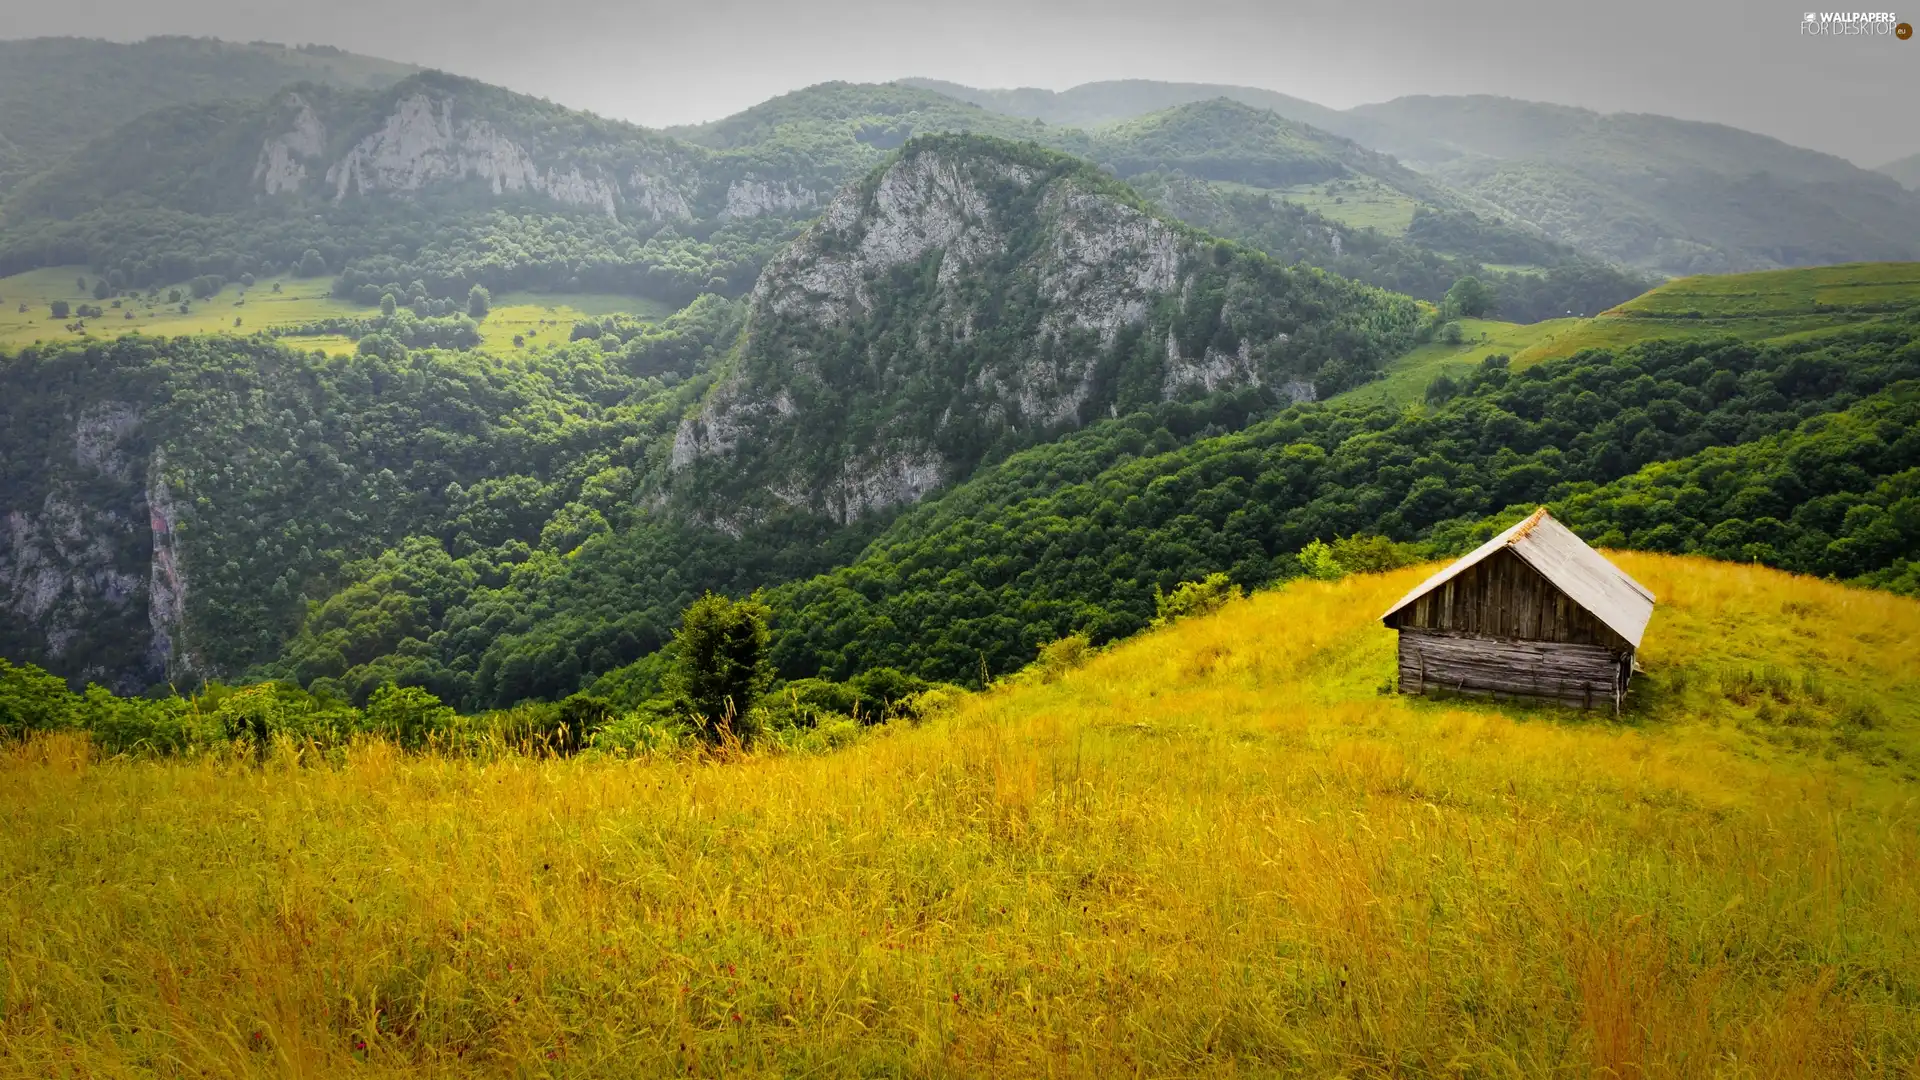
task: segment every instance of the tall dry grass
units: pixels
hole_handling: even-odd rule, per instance
[[[28,1075],[504,1073],[563,1076],[703,1075],[1920,1076],[1920,791],[1911,777],[1920,604],[1749,568],[1654,556],[1621,557],[1660,596],[1635,713],[1622,722],[1496,705],[1409,701],[1376,692],[1391,670],[1392,636],[1371,620],[1421,572],[1294,586],[1118,646],[1062,680],[979,694],[946,719],[878,735],[839,753],[715,761],[445,760],[364,744],[342,765],[101,761],[75,739],[43,738],[0,759],[0,1070]]]

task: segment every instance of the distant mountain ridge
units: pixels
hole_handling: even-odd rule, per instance
[[[1909,156],[1877,167],[1875,171],[1888,175],[1909,189],[1920,190],[1920,153]]]
[[[1274,91],[1222,84],[1163,82],[1148,80],[1120,80],[1086,83],[1061,92],[1036,88],[980,89],[938,79],[906,78],[900,84],[938,92],[997,112],[1073,127],[1098,127],[1131,119],[1173,107],[1223,97],[1329,130],[1342,116],[1341,112],[1313,102]]]
[[[1265,110],[1214,97],[1092,132],[1012,118],[909,85],[829,83],[794,92],[711,124],[660,132],[576,111],[445,73],[424,72],[379,90],[349,91],[307,83],[258,101],[175,105],[138,118],[93,142],[1,203],[0,273],[81,261],[142,289],[206,274],[234,277],[314,262],[337,279],[335,294],[372,304],[386,291],[462,298],[469,287],[570,289],[584,287],[685,303],[701,292],[744,293],[766,258],[824,208],[836,190],[916,135],[959,131],[1032,142],[1099,163],[1195,225],[1267,251],[1438,302],[1453,281],[1484,263],[1516,263],[1564,274],[1543,286],[1534,277],[1501,277],[1502,302],[1514,319],[1598,309],[1638,294],[1646,283],[1598,267],[1543,234],[1352,141]],[[1332,211],[1357,184],[1356,198],[1383,198],[1406,216],[1384,235],[1295,206],[1296,187]]]
[[[389,85],[420,69],[413,66],[351,53],[327,46],[290,47],[268,43],[243,44],[201,38],[156,37],[132,43],[80,38],[0,39],[0,196],[34,172],[48,168],[95,137],[142,114],[168,105],[264,97],[291,83],[307,81],[349,90]]]
[[[1887,180],[1900,162],[1873,173],[1840,158],[1727,126],[1646,114],[1603,114],[1580,108],[1489,96],[1414,96],[1339,111],[1256,88],[1222,86],[1205,90],[1323,129],[1399,159],[1468,197],[1475,198],[1590,254],[1666,275],[1749,270],[1850,261],[1903,260],[1920,256],[1920,196]],[[1069,107],[1117,123],[1130,109],[1146,112],[1182,105],[1200,90],[1193,84],[1137,82],[1091,84],[1066,91],[983,91],[925,80],[905,80],[1017,115],[1037,115]]]

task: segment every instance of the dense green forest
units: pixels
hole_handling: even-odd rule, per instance
[[[1043,642],[1079,630],[1100,640],[1136,631],[1153,615],[1153,592],[1222,569],[1249,586],[1290,575],[1295,553],[1315,539],[1362,533],[1436,542],[1438,554],[1467,546],[1469,527],[1505,510],[1573,497],[1585,485],[1608,485],[1656,463],[1775,436],[1820,453],[1820,424],[1784,437],[1777,433],[1920,376],[1920,322],[1909,319],[1816,344],[1758,347],[1730,342],[1648,343],[1617,355],[1593,351],[1514,372],[1495,362],[1444,405],[1402,413],[1382,407],[1305,407],[1245,431],[1165,452],[1151,422],[1122,420],[1030,452],[905,516],[848,568],[773,592],[781,669],[835,673],[878,663],[955,680],[1019,665]],[[1887,550],[1913,552],[1920,536],[1908,532],[1864,557],[1843,542],[1882,519],[1853,506],[1883,500],[1894,528],[1911,528],[1913,503],[1895,511],[1920,449],[1912,430],[1876,424],[1885,449],[1827,473],[1809,469],[1804,495],[1832,496],[1814,504],[1772,490],[1763,450],[1721,461],[1711,483],[1719,498],[1680,498],[1664,512],[1676,528],[1654,538],[1659,547],[1767,559],[1766,541],[1779,545],[1776,563],[1813,573],[1856,576],[1888,567]],[[1608,530],[1610,512],[1637,529],[1628,506],[1641,497],[1628,485],[1582,496],[1572,520]],[[1779,529],[1804,530],[1789,542]]]
[[[148,512],[167,512],[187,595],[184,623],[168,628],[175,660],[186,674],[238,671],[273,658],[305,614],[307,595],[325,595],[346,566],[412,536],[432,536],[496,580],[538,553],[570,550],[627,507],[637,476],[705,385],[699,374],[738,328],[731,305],[716,299],[608,351],[597,340],[503,361],[474,352],[411,350],[376,330],[353,357],[289,350],[264,337],[140,338],[24,350],[0,365],[0,483],[21,524],[0,564],[17,578],[44,573],[48,602],[0,627],[0,654],[137,685],[163,676],[165,656],[150,652],[147,611],[127,602],[149,568]],[[70,523],[112,539],[109,549],[61,542],[57,534]],[[100,590],[102,575],[128,584]]]
[[[1297,406],[1235,434],[1206,437],[1211,425],[1235,426],[1232,415],[1177,408],[1113,420],[1016,455],[872,531],[803,536],[782,556],[790,520],[735,538],[644,523],[588,543],[554,575],[521,574],[499,589],[472,588],[436,549],[396,552],[305,630],[278,671],[354,698],[397,676],[470,708],[571,694],[614,663],[664,645],[679,607],[708,587],[742,594],[767,585],[780,674],[842,678],[879,666],[963,683],[1022,667],[1040,644],[1080,631],[1096,642],[1138,631],[1156,614],[1155,593],[1223,571],[1248,586],[1306,573],[1300,550],[1339,536],[1376,533],[1438,555],[1465,550],[1495,524],[1544,500],[1596,537],[1743,559],[1903,588],[1912,586],[1911,552],[1920,549],[1912,487],[1919,460],[1910,381],[1920,377],[1920,322],[1908,317],[1813,344],[1756,346],[1729,341],[1649,343],[1617,355],[1594,351],[1514,372],[1495,361],[1437,405],[1405,412],[1374,405]],[[401,649],[375,613],[384,605],[447,612]],[[845,565],[810,580],[784,576],[833,561]],[[1826,456],[1831,467],[1781,468]]]

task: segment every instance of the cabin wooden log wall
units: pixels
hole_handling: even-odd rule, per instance
[[[1619,695],[1624,694],[1631,673],[1632,651],[1622,654],[1601,645],[1509,640],[1403,628],[1399,640],[1399,689],[1406,694],[1444,694],[1545,699],[1576,708],[1616,708]]]
[[[1631,678],[1634,647],[1512,551],[1503,549],[1468,567],[1392,614],[1385,622],[1399,633],[1399,687],[1403,693],[1448,693],[1541,698],[1580,708],[1616,708]]]

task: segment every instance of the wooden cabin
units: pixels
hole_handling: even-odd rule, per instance
[[[1399,631],[1398,684],[1401,693],[1447,692],[1474,695],[1542,699],[1582,708],[1611,704],[1617,713],[1634,671],[1634,658],[1656,601],[1652,594],[1541,509],[1416,587],[1382,616],[1384,624]]]

